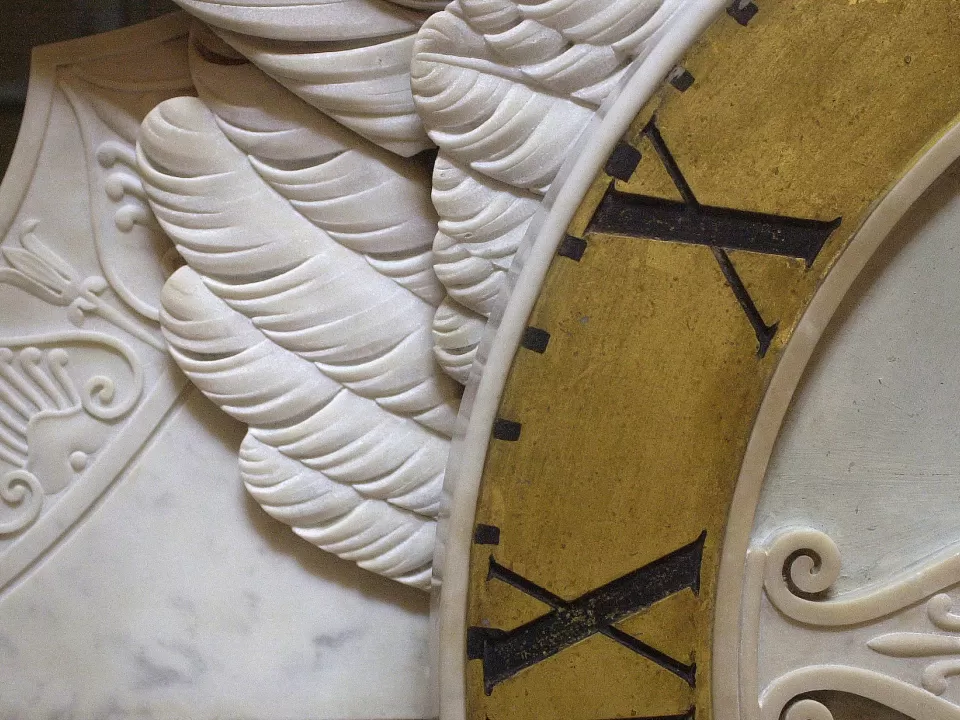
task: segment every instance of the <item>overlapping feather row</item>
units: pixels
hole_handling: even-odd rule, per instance
[[[434,528],[447,452],[457,408],[458,386],[435,368],[429,324],[443,293],[430,264],[430,245],[437,228],[429,199],[429,174],[419,161],[402,159],[363,140],[285,91],[251,65],[219,60],[227,50],[198,32],[190,64],[201,99],[180,98],[161,104],[144,120],[137,155],[151,207],[189,265],[174,275],[164,289],[161,322],[174,358],[196,385],[225,411],[251,426],[241,452],[241,474],[248,488],[268,512],[317,545],[386,576],[423,588],[428,587]]]
[[[465,383],[484,326],[480,318],[487,316],[518,242],[561,167],[601,104],[618,88],[630,64],[643,53],[677,7],[680,0],[544,0],[540,2],[505,0],[458,0],[426,22],[418,35],[412,68],[413,94],[429,137],[440,147],[443,160],[434,176],[434,200],[442,217],[435,245],[436,270],[451,296],[440,308],[433,323],[438,358],[448,372]],[[464,212],[464,204],[446,201],[454,191],[454,177],[470,177],[473,217]],[[510,206],[507,216],[516,221],[499,226],[490,223],[485,207]],[[514,250],[489,263],[490,245]],[[455,237],[444,229],[451,223],[461,230]]]
[[[251,426],[240,453],[241,474],[248,489],[268,512],[314,544],[384,575],[418,587],[428,586],[436,512],[457,405],[457,386],[436,369],[435,359],[453,379],[467,381],[481,335],[518,247],[564,163],[600,107],[616,90],[684,0],[456,0],[442,13],[440,0],[176,0],[213,27],[194,32],[190,68],[201,99],[170,100],[153,111],[143,125],[137,156],[152,209],[190,266],[173,275],[163,293],[162,325],[174,358],[200,389],[230,414]],[[432,173],[432,210],[428,169],[415,155],[435,144],[440,150]]]

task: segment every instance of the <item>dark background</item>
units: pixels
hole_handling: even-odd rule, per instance
[[[66,40],[107,31],[153,18],[176,9],[171,0],[0,0],[0,178],[5,171],[13,150],[20,124],[28,80],[30,51],[33,46]]]

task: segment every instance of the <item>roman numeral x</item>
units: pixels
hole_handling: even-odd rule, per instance
[[[706,536],[705,532],[693,542],[638,569],[584,594],[575,600],[567,601],[503,566],[490,557],[488,579],[501,581],[549,606],[551,611],[510,631],[476,626],[468,629],[468,658],[482,660],[485,691],[489,696],[497,684],[583,640],[599,633],[664,668],[685,681],[691,687],[695,686],[696,665],[683,663],[617,628],[616,624],[664,599],[687,589],[698,595],[703,547]]]
[[[841,220],[821,221],[700,205],[652,118],[642,133],[651,144],[682,198],[681,202],[618,191],[612,182],[586,231],[649,239],[702,245],[710,248],[726,281],[754,330],[758,344],[758,356],[764,357],[777,330],[777,323],[766,323],[738,274],[728,254],[727,250],[741,250],[800,259],[809,267]]]

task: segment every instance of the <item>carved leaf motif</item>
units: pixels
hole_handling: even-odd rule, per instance
[[[868,641],[868,646],[876,652],[894,657],[923,657],[950,654],[960,652],[960,638],[932,633],[910,632],[896,632],[881,635]]]
[[[644,53],[683,0],[553,0],[546,2],[511,0],[458,0],[426,21],[417,37],[411,74],[414,98],[429,137],[440,147],[442,157],[434,177],[434,199],[442,220],[435,244],[438,275],[455,302],[442,305],[434,322],[438,359],[448,373],[462,380],[465,376],[465,359],[475,354],[482,326],[473,314],[488,316],[515,248],[559,170],[601,104],[617,89],[632,62]],[[501,206],[507,214],[502,224],[484,224],[483,207]],[[449,234],[466,221],[478,228],[463,227],[460,236]],[[471,234],[481,227],[479,240]],[[487,256],[496,247],[497,258]]]

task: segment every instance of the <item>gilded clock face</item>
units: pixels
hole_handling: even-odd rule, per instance
[[[714,19],[651,97],[634,96],[634,119],[620,141],[608,145],[598,174],[562,233],[536,239],[554,250],[535,294],[525,284],[537,271],[522,269],[489,356],[499,361],[512,327],[516,345],[502,386],[480,384],[475,413],[497,408],[487,439],[466,438],[464,456],[486,449],[469,538],[454,517],[450,547],[470,547],[465,616],[443,607],[442,640],[461,618],[464,684],[447,692],[444,710],[474,718],[727,718],[830,717],[831,710],[808,693],[851,693],[916,717],[955,717],[948,678],[957,673],[951,589],[960,579],[950,554],[949,512],[918,533],[915,520],[935,511],[934,504],[904,500],[903,514],[876,511],[912,486],[897,477],[954,476],[953,433],[920,431],[924,423],[942,428],[955,382],[949,374],[952,333],[941,335],[939,350],[925,356],[921,317],[949,323],[950,291],[924,311],[911,293],[952,262],[950,177],[944,179],[899,236],[928,238],[886,246],[915,248],[868,271],[839,317],[804,385],[764,485],[765,472],[789,399],[825,325],[860,270],[896,221],[956,156],[953,129],[960,111],[960,15],[951,3],[742,2]],[[878,395],[870,384],[887,373],[894,388]],[[839,556],[870,546],[848,569]],[[860,457],[873,457],[872,474],[856,468]],[[870,533],[892,537],[889,553]],[[912,402],[914,415],[896,409],[897,402]],[[898,362],[918,369],[897,375]]]
[[[435,718],[427,672],[428,589],[434,592],[441,720],[845,720],[870,717],[960,720],[960,458],[957,309],[960,271],[960,8],[951,0],[453,0],[176,0],[187,11],[129,31],[37,51],[24,134],[0,191],[0,649],[0,716]]]

